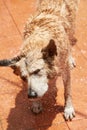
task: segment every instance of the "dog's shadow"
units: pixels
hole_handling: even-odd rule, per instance
[[[27,90],[26,83],[22,84],[24,85],[23,89],[19,92],[15,100],[15,108],[12,108],[7,119],[8,123],[8,126],[7,130],[37,130],[35,129],[39,130],[37,129],[42,128],[45,130],[49,128],[52,124],[53,121],[58,113],[63,112],[63,106],[57,105],[56,106],[56,101],[57,91],[58,91],[55,86],[55,81],[51,81],[49,85],[49,90],[45,96],[43,97],[42,102],[43,105],[43,109],[42,113],[36,115],[31,112],[30,107],[31,103],[27,97]]]

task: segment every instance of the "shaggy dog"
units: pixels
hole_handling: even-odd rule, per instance
[[[41,97],[47,92],[48,88],[48,83],[49,79],[53,78],[57,75],[61,75],[63,80],[64,86],[64,91],[65,102],[64,115],[66,120],[71,119],[75,116],[74,108],[73,107],[71,97],[71,81],[70,70],[75,64],[71,54],[71,49],[73,44],[74,45],[76,41],[76,40],[74,36],[75,24],[76,13],[78,4],[78,0],[41,0],[37,3],[39,3],[36,14],[28,20],[28,21],[25,26],[24,33],[24,39],[22,48],[19,56],[16,57],[9,60],[1,60],[0,62],[0,66],[9,66],[13,69],[15,74],[20,75],[21,77],[26,79],[28,84],[28,97],[36,99],[36,98]],[[37,113],[41,111],[41,105],[34,104],[32,110]]]

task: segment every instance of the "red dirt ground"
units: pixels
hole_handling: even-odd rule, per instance
[[[78,40],[77,44],[73,49],[73,54],[76,60],[77,65],[76,69],[72,70],[72,93],[73,101],[76,112],[76,117],[71,121],[66,122],[63,117],[63,107],[64,103],[63,94],[63,87],[62,83],[61,78],[58,78],[56,84],[56,88],[53,82],[51,83],[49,91],[42,101],[44,108],[43,112],[38,115],[34,115],[30,110],[30,104],[31,104],[27,98],[27,88],[25,84],[23,86],[21,79],[13,74],[12,70],[9,67],[5,68],[6,67],[0,68],[0,130],[87,130],[87,0],[82,0],[79,5],[79,9],[77,17],[76,26],[76,36]],[[31,13],[35,14],[35,0],[0,0],[0,59],[13,57],[19,53],[20,48],[22,41],[22,34],[23,26],[26,21],[31,14]]]

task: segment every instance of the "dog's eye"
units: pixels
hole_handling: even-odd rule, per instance
[[[33,72],[34,74],[38,74],[40,71],[40,69],[38,69]]]

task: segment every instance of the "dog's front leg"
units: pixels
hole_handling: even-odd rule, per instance
[[[75,115],[74,109],[72,104],[71,91],[71,82],[70,69],[68,64],[67,64],[62,73],[62,75],[64,86],[64,92],[65,102],[64,115],[65,119],[68,120],[68,119],[72,120],[72,119]]]

